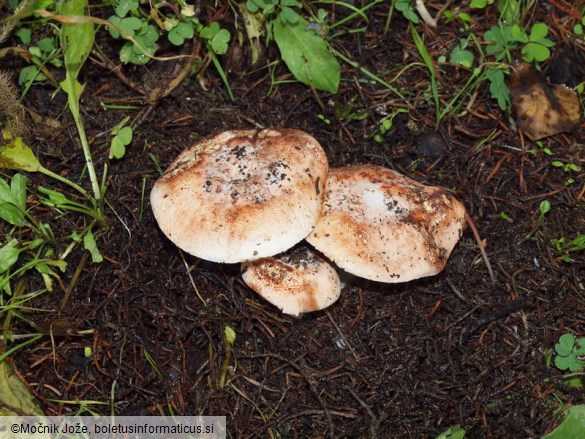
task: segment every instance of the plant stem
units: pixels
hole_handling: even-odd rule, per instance
[[[342,60],[354,68],[359,69],[361,73],[373,80],[379,84],[385,87],[392,92],[402,99],[406,101],[406,98],[395,88],[381,78],[377,76],[371,72],[367,69],[361,66],[347,57],[342,53],[334,48],[331,49],[334,55]]]
[[[84,155],[93,192],[94,197],[98,205],[101,204],[100,201],[102,196],[99,183],[93,162],[88,141],[85,132],[84,127],[79,117],[74,117],[75,122],[77,127]]]
[[[77,191],[87,199],[91,201],[92,199],[91,195],[82,187],[68,179],[60,175],[53,172],[46,168],[41,165],[38,170],[40,172],[48,176],[49,177],[54,179],[69,186]]]

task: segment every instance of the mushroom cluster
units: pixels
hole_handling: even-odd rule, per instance
[[[154,215],[163,233],[176,245],[192,255],[215,262],[242,263],[243,279],[246,284],[285,313],[295,315],[322,309],[337,301],[341,291],[339,276],[332,264],[354,275],[379,282],[402,282],[436,274],[442,270],[463,229],[465,208],[444,188],[426,186],[383,167],[370,165],[349,166],[330,170],[324,150],[312,136],[295,129],[229,130],[207,138],[183,151],[155,183],[150,198]],[[286,252],[304,239],[315,248],[302,247]]]

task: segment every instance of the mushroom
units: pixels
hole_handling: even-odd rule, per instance
[[[317,141],[302,131],[291,129],[265,129],[228,131],[206,138],[181,153],[154,185],[150,197],[154,215],[161,229],[172,242],[185,251],[198,257],[215,262],[232,263],[272,256],[290,248],[307,236],[317,223],[322,207],[328,164],[325,153]]]
[[[296,315],[323,309],[331,305],[339,298],[341,290],[341,282],[336,270],[325,260],[307,247],[300,247],[292,251],[276,256],[242,263],[242,277],[245,283],[262,297],[280,309],[286,314]]]
[[[465,207],[444,189],[439,187],[429,187],[383,167],[370,165],[357,165],[330,170],[322,215],[316,227],[305,239],[312,245],[345,271],[366,279],[389,283],[404,282],[426,276],[435,275],[443,269],[453,248],[461,236],[464,224]]]

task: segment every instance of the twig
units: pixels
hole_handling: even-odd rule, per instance
[[[490,263],[486,251],[485,253],[486,240],[481,239],[473,221],[470,216],[466,212],[465,217],[466,221],[469,225],[473,233],[481,253],[483,259],[485,263],[487,268],[493,285],[495,286],[496,282],[495,281],[495,277]]]
[[[381,423],[389,416],[385,411],[381,412],[380,416],[376,417],[369,406],[350,388],[346,386],[346,390],[348,390],[352,396],[364,409],[370,417],[372,422],[369,429],[369,439],[375,439],[379,437],[378,432]]]
[[[466,329],[465,339],[467,339],[479,329],[495,321],[506,317],[511,314],[527,308],[532,307],[534,300],[533,296],[527,298],[517,299],[507,303],[499,308],[496,309],[481,316],[472,324]]]
[[[178,250],[180,254],[186,268],[187,275],[188,275],[192,285],[198,297],[205,307],[207,305],[206,301],[203,298],[198,290],[194,280],[191,274],[191,269],[185,258],[184,254],[182,250]]]
[[[342,339],[353,355],[356,360],[359,361],[359,357],[356,354],[351,345],[346,338],[340,328],[335,321],[328,310],[325,310],[325,314],[326,314],[333,325]]]

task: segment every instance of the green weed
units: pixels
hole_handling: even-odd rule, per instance
[[[409,110],[402,108],[397,108],[388,115],[384,117],[378,125],[377,132],[370,136],[375,141],[379,143],[383,141],[386,133],[393,127],[393,123],[394,119],[398,114],[403,113],[407,113]]]
[[[571,334],[564,334],[559,337],[559,341],[555,345],[556,356],[554,360],[554,364],[559,370],[563,371],[567,370],[571,372],[580,371],[585,369],[585,359],[581,358],[585,355],[585,338],[577,338]]]
[[[80,71],[88,56],[93,46],[95,35],[93,24],[89,22],[75,25],[63,24],[61,29],[60,38],[61,47],[63,51],[65,69],[66,73],[65,80],[61,82],[61,87],[67,94],[69,108],[77,128],[93,192],[93,196],[96,202],[96,214],[98,220],[102,220],[103,214],[102,199],[104,195],[100,186],[94,166],[89,144],[81,117],[79,104],[84,87],[77,79]],[[61,12],[65,15],[82,16],[88,7],[87,0],[69,0],[64,3]]]
[[[563,379],[564,383],[573,388],[583,388],[583,383],[582,379],[585,374],[585,338],[577,338],[571,334],[564,334],[559,337],[559,341],[555,344],[554,349],[555,356],[554,359],[554,365],[560,370],[570,372],[563,375]],[[550,366],[550,362],[552,355],[551,351],[547,356],[547,366]]]
[[[296,11],[303,5],[295,0],[248,0],[246,4],[247,10],[241,12],[250,17],[256,23],[263,23],[266,30],[266,44],[274,40],[279,49],[282,59],[296,79],[302,83],[316,90],[322,90],[335,94],[338,90],[340,79],[340,65],[332,54],[328,43],[317,30],[324,32],[323,13],[317,17],[321,20],[312,25]],[[255,33],[247,36],[251,39],[258,34],[258,30],[254,29]]]
[[[570,174],[574,172],[580,172],[580,167],[574,163],[570,162],[564,162],[560,160],[555,160],[551,162],[551,166],[562,169],[565,174]],[[565,186],[569,186],[575,182],[575,180],[573,177],[569,177],[565,182]]]
[[[562,422],[551,432],[542,437],[542,439],[579,439],[585,437],[585,405],[581,404],[558,409],[556,416],[562,417]]]
[[[524,242],[533,238],[537,231],[540,230],[544,223],[545,215],[550,211],[551,207],[549,200],[543,200],[539,206],[539,215],[532,228],[528,234],[523,238],[521,242]]]
[[[464,429],[459,425],[454,425],[435,438],[438,439],[462,439],[465,437],[466,433],[465,429]]]
[[[233,328],[228,325],[226,325],[224,329],[223,340],[226,353],[223,360],[218,382],[218,385],[220,389],[224,387],[227,382],[228,370],[230,365],[231,359],[233,352],[233,346],[235,342],[236,338],[236,333]]]
[[[133,131],[131,127],[126,125],[131,117],[127,116],[112,130],[112,135],[113,137],[110,146],[110,150],[109,157],[110,159],[114,158],[118,159],[122,158],[125,154],[126,148],[132,141],[133,135]]]
[[[570,256],[571,253],[577,252],[585,250],[585,235],[582,234],[569,241],[565,237],[561,237],[556,239],[551,239],[551,243],[554,247],[557,252],[560,256],[562,261],[568,263],[575,262]]]
[[[32,31],[28,28],[20,28],[15,33],[20,39],[24,45],[28,47],[28,51],[31,56],[32,65],[23,68],[20,72],[18,81],[19,85],[24,86],[26,91],[34,82],[42,82],[48,79],[43,70],[46,65],[51,65],[58,68],[62,67],[63,62],[56,37],[45,37],[33,44],[31,40],[32,36]]]

